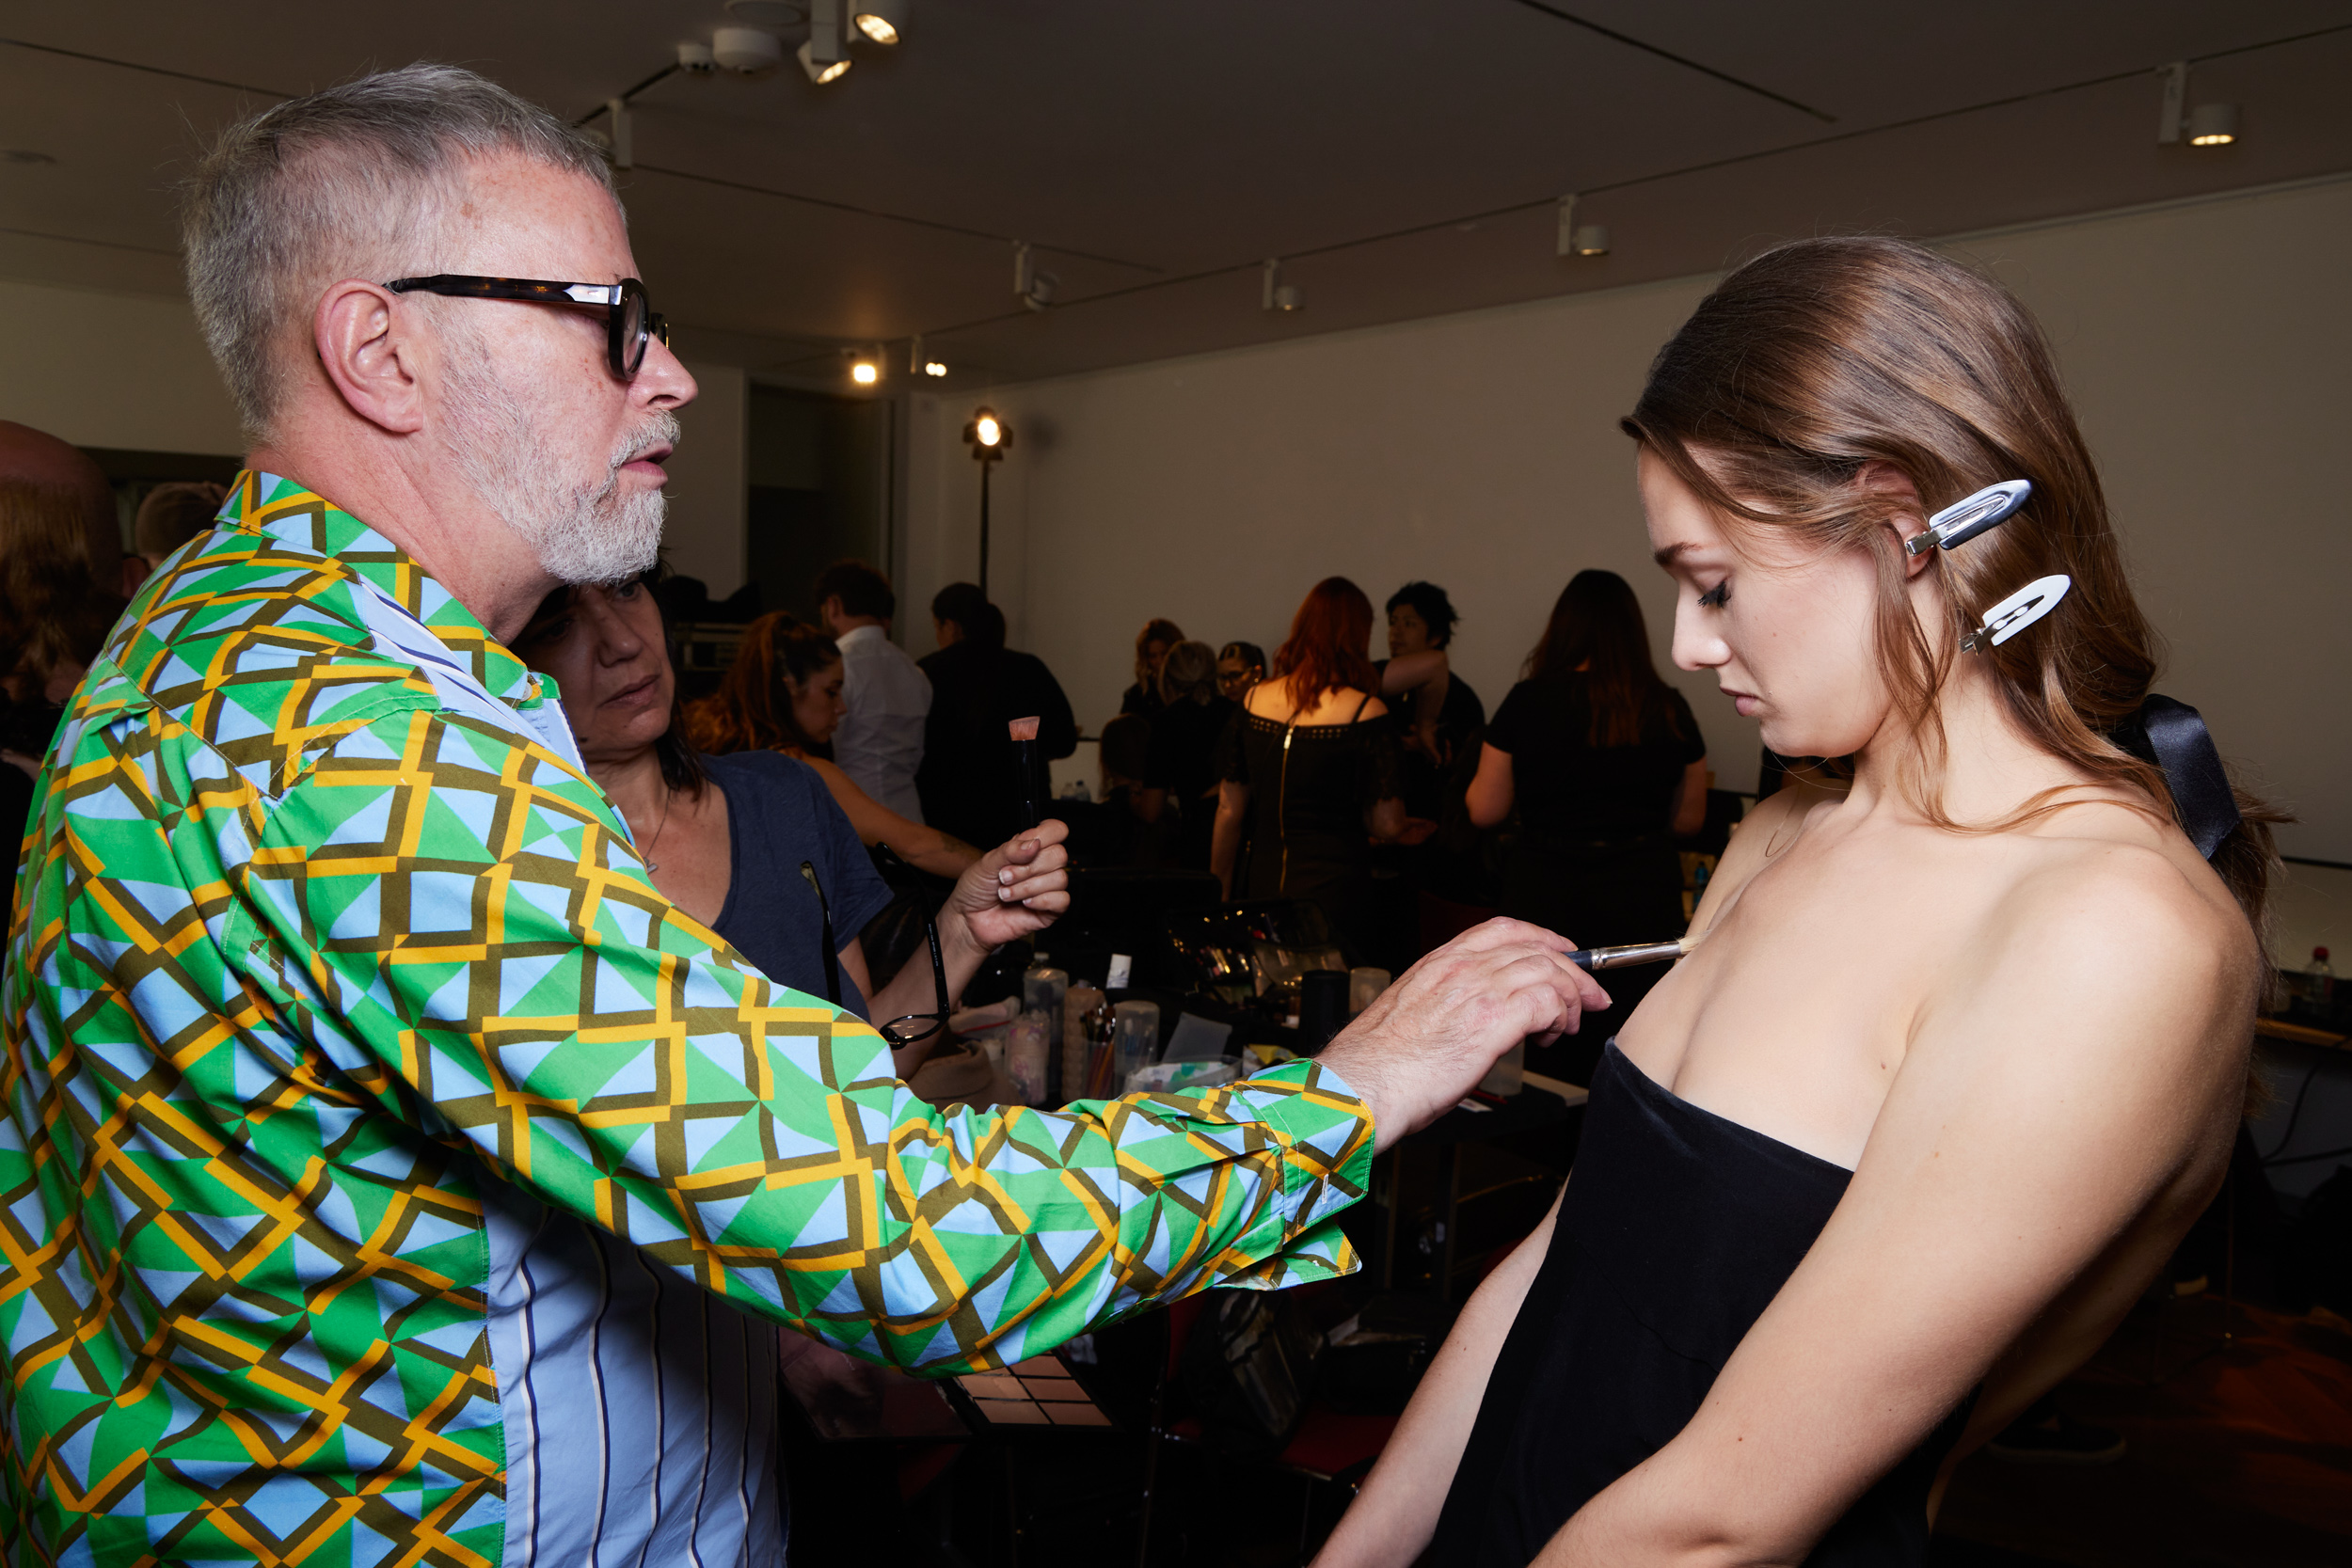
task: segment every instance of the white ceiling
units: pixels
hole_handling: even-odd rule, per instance
[[[849,76],[820,90],[791,66],[764,79],[667,77],[635,99],[635,168],[621,175],[643,271],[687,353],[833,387],[845,347],[889,340],[895,377],[913,333],[957,370],[949,387],[1100,367],[1709,270],[1771,239],[1836,229],[1940,235],[2352,169],[2352,3],[2296,0],[1923,3],[1908,0],[918,0],[899,48],[860,47]],[[57,160],[0,166],[0,276],[157,293],[177,293],[170,186],[193,149],[228,119],[367,69],[434,57],[475,67],[570,118],[585,116],[730,20],[718,0],[346,4],[0,1],[0,144]],[[2157,65],[2197,59],[2192,98],[2242,105],[2241,144],[2214,152],[2156,145]],[[1582,191],[1581,219],[1609,226],[1613,253],[1593,261],[1555,256],[1553,198]],[[1039,315],[1011,294],[1014,238],[1061,278],[1060,304]],[[1307,305],[1293,316],[1260,309],[1260,261],[1279,255]]]

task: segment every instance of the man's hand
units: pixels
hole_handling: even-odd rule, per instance
[[[987,853],[961,875],[942,914],[961,919],[975,941],[989,950],[1042,930],[1069,908],[1068,854],[1062,844],[1068,835],[1067,823],[1050,818]]]
[[[1501,1055],[1526,1038],[1547,1043],[1578,1029],[1582,1012],[1610,1006],[1610,997],[1591,976],[1564,957],[1575,944],[1538,927],[1507,918],[1486,922],[1422,958],[1330,1042],[1317,1058],[1336,1071],[1374,1110],[1376,1151],[1432,1121],[1471,1090]]]

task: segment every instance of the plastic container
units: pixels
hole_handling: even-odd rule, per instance
[[[1348,1009],[1351,1017],[1363,1011],[1391,984],[1391,975],[1387,970],[1372,967],[1359,967],[1349,971],[1349,988]]]
[[[1125,1080],[1123,1093],[1179,1093],[1198,1091],[1235,1081],[1239,1074],[1236,1063],[1224,1059],[1153,1063],[1138,1069]]]
[[[1525,1045],[1523,1040],[1502,1054],[1488,1070],[1478,1085],[1479,1092],[1504,1099],[1516,1097],[1521,1091],[1523,1085]]]
[[[1146,1001],[1123,1001],[1114,1005],[1113,1045],[1113,1082],[1123,1085],[1139,1069],[1153,1063],[1158,1052],[1160,1011],[1157,1004]]]
[[[1005,1067],[1021,1104],[1040,1107],[1047,1102],[1050,1051],[1048,1019],[1044,1014],[1025,1011],[1011,1022],[1005,1049]]]

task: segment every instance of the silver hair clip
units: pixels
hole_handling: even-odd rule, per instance
[[[1962,651],[1976,651],[1987,645],[1999,645],[2048,613],[2071,590],[2071,578],[2061,574],[2040,578],[2000,602],[1985,614],[1982,626],[1962,638]]]
[[[2017,479],[1986,486],[1930,517],[1926,531],[1905,540],[1906,555],[1915,557],[1934,548],[1948,549],[1965,543],[2010,515],[2022,506],[2031,492],[2031,482]]]

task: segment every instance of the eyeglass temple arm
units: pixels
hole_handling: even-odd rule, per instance
[[[841,1005],[838,960],[829,905],[812,863],[805,860],[800,864],[800,872],[818,900],[821,918],[821,955],[826,982],[828,1002],[836,1006]]]
[[[951,1006],[950,998],[945,969],[940,939],[935,918],[925,921],[931,963],[934,974],[936,994],[940,1020],[944,1025]]]

